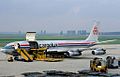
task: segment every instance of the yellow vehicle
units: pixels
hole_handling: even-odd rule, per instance
[[[64,54],[60,52],[51,52],[46,55],[46,60],[43,61],[52,62],[56,62],[63,61],[64,57]]]
[[[64,57],[62,56],[64,56],[63,53],[58,52],[54,53],[56,52],[47,53],[47,48],[41,48],[35,49],[35,48],[30,50],[30,51],[25,50],[27,49],[22,49],[18,48],[17,51],[24,60],[24,61],[28,62],[32,62],[33,60],[42,61],[55,62],[62,61]],[[13,61],[11,57],[9,60],[9,62],[12,62]],[[33,52],[31,53],[28,52]]]
[[[103,58],[96,58],[98,57],[94,58],[94,59],[90,61],[90,69],[94,72],[99,72],[106,73],[107,71],[107,66],[105,60],[101,59]]]

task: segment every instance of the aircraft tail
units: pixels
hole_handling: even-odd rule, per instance
[[[88,41],[93,41],[98,42],[98,38],[99,32],[98,27],[98,23],[96,22],[93,26],[93,27],[87,39],[85,40]]]

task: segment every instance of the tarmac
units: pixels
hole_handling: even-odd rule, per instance
[[[21,73],[30,72],[41,72],[49,70],[65,71],[73,72],[77,72],[81,70],[90,69],[89,66],[91,58],[92,60],[95,57],[107,57],[109,55],[119,56],[120,58],[120,44],[116,44],[112,45],[97,45],[92,48],[105,48],[107,50],[105,55],[92,55],[91,52],[92,50],[83,51],[81,56],[74,57],[70,58],[65,58],[63,61],[59,62],[49,62],[41,61],[25,62],[20,61],[8,62],[6,59],[6,55],[4,53],[0,52],[0,77],[3,76],[14,76],[19,77],[19,76],[21,77],[20,73],[21,75]],[[108,73],[119,74],[120,72],[120,67],[117,69],[108,69]]]

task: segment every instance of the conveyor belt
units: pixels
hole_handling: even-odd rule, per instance
[[[28,53],[25,49],[17,49],[17,51],[25,60],[26,61],[33,61],[33,59]]]

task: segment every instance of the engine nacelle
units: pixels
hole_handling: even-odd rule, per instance
[[[83,54],[79,51],[77,49],[76,51],[74,50],[71,50],[67,51],[67,53],[63,54],[68,57],[75,56],[79,56]]]
[[[102,55],[106,54],[106,50],[104,49],[95,49],[97,50],[93,50],[92,53],[94,55]]]

